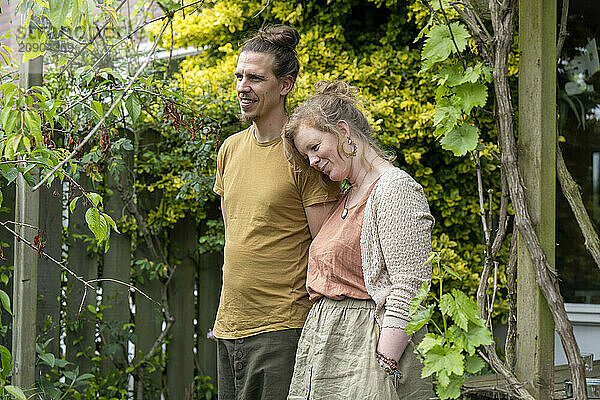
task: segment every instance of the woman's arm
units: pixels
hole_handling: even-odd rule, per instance
[[[412,299],[417,293],[423,282],[431,279],[431,265],[425,263],[431,251],[431,232],[434,222],[421,186],[408,176],[394,178],[386,187],[381,188],[375,210],[378,238],[391,284],[391,290],[385,301],[386,311],[383,320],[383,325],[378,344],[378,351],[389,358],[398,360],[404,352],[410,338],[403,330],[409,321],[408,315]]]

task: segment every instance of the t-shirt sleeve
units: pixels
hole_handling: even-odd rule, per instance
[[[306,171],[298,172],[297,179],[299,186],[300,195],[302,200],[303,207],[308,207],[316,204],[333,201],[337,200],[341,195],[340,184],[339,182],[333,182],[327,179],[325,182],[321,177],[320,173],[311,168]]]
[[[216,176],[215,183],[213,187],[213,191],[220,196],[224,196],[223,179],[224,163],[226,148],[226,143],[224,143],[218,151],[217,160]]]

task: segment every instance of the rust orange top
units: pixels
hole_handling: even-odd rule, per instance
[[[340,300],[346,297],[358,299],[370,299],[365,286],[362,267],[360,242],[361,230],[366,203],[377,181],[375,181],[356,204],[349,208],[348,214],[344,220],[341,217],[348,192],[340,199],[334,207],[332,212],[323,224],[319,232],[310,245],[306,286],[311,300],[314,301],[323,296],[336,300]]]

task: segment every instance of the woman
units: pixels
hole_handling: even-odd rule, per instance
[[[371,128],[360,108],[356,88],[342,82],[319,82],[316,86],[317,92],[294,112],[284,130],[284,145],[289,160],[301,169],[314,168],[322,173],[323,180],[341,181],[346,180],[352,185],[334,207],[310,246],[307,285],[310,298],[315,302],[308,316],[299,342],[294,373],[288,399],[426,399],[432,395],[431,381],[420,377],[422,365],[414,353],[414,347],[425,335],[425,327],[411,338],[405,332],[411,301],[424,281],[431,280],[431,265],[426,262],[431,250],[431,230],[434,222],[421,186],[405,172],[393,166],[390,158],[371,139]]]

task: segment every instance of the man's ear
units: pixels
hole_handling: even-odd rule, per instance
[[[292,89],[294,84],[294,78],[290,75],[288,75],[280,79],[280,83],[281,89],[280,93],[282,96],[286,96]]]

